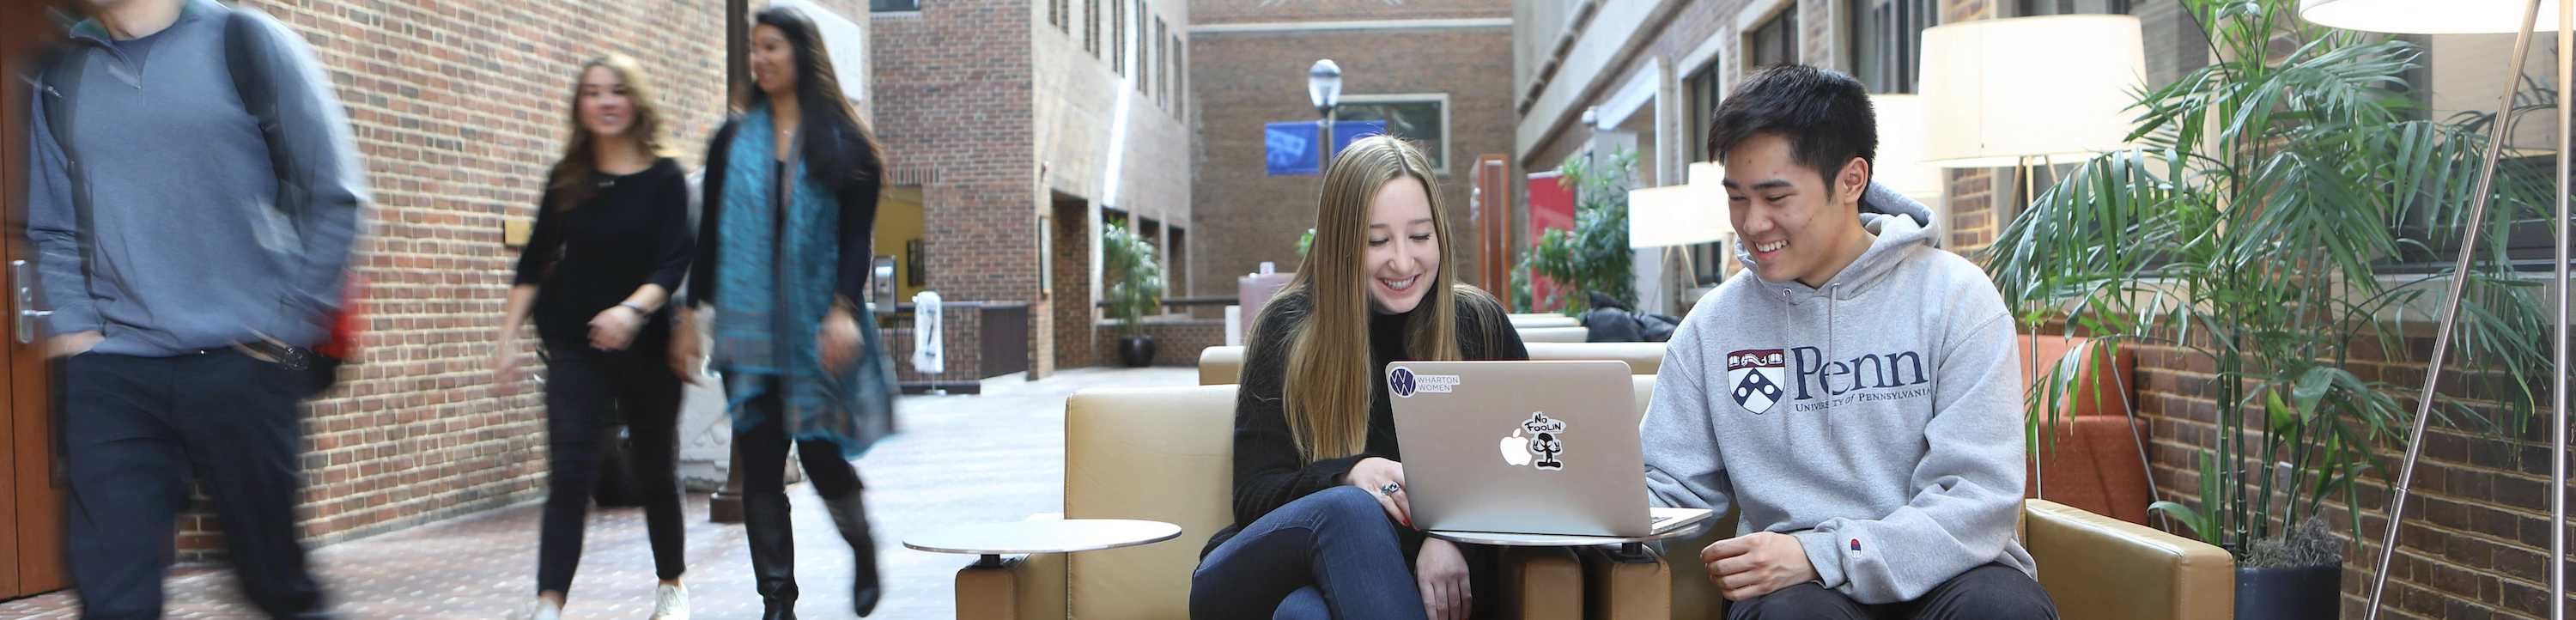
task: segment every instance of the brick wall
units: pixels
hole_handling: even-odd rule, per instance
[[[950,301],[1037,301],[1035,214],[1032,198],[1036,169],[1031,157],[1030,37],[1033,3],[1008,0],[964,0],[924,3],[920,13],[871,17],[876,126],[894,168],[922,170],[928,287]],[[959,321],[949,323],[948,343],[975,343]],[[979,352],[970,347],[952,347],[948,354],[970,368]]]
[[[324,543],[534,499],[543,483],[541,395],[536,389],[505,398],[492,392],[485,365],[516,251],[500,247],[503,221],[530,219],[545,171],[559,156],[576,64],[610,50],[640,58],[654,80],[684,162],[692,166],[723,109],[720,2],[565,3],[512,1],[250,2],[283,20],[311,43],[349,115],[376,201],[373,236],[358,246],[357,269],[372,282],[363,359],[344,370],[342,386],[312,404],[305,424],[311,447],[304,460],[307,484],[299,517],[305,536]],[[212,516],[201,510],[183,520],[182,556],[199,560],[220,546]]]
[[[1087,226],[1088,203],[1076,201],[1059,202],[1051,228],[1056,236],[1052,243],[1054,283],[1050,298],[1064,301],[1051,306],[1052,323],[1056,328],[1049,356],[1056,367],[1071,368],[1090,365],[1097,357],[1085,355],[1094,350],[1093,341],[1099,331],[1095,322],[1098,315],[1093,305],[1082,301],[1094,299],[1089,267],[1096,239]]]
[[[1512,16],[1511,3],[1492,0],[1409,0],[1393,3],[1382,0],[1301,0],[1293,2],[1263,2],[1259,0],[1190,0],[1190,9],[1196,24],[1311,22],[1480,18],[1508,18]],[[1508,65],[1509,58],[1507,54],[1502,61]],[[1510,80],[1506,65],[1505,80]]]
[[[2539,618],[2547,616],[2547,445],[2545,400],[2538,419],[2528,428],[2500,435],[2483,432],[2466,421],[2437,421],[2428,429],[2386,595],[2385,618]],[[2154,480],[2164,498],[2197,506],[2198,451],[2214,444],[2218,431],[2210,360],[2170,347],[2138,346],[2138,405],[2151,426],[2149,453]],[[2395,439],[2381,447],[2386,471],[2365,478],[2357,494],[2362,507],[2361,543],[2347,546],[2344,576],[2345,618],[2361,617],[2386,520],[2387,480],[2394,478],[2403,447]],[[2405,386],[2421,385],[2425,366],[2418,361],[2389,361],[2373,342],[2357,346],[2350,369],[2366,380],[2381,379]],[[2334,500],[2325,515],[2339,535],[2350,539],[2348,505]],[[2418,337],[2400,359],[2419,360],[2430,351],[2429,337]],[[2444,393],[2475,398],[2476,394],[2455,388],[2460,366],[2446,373]]]
[[[1516,119],[1510,108],[1510,33],[1500,28],[1487,30],[1451,30],[1201,34],[1191,43],[1192,97],[1197,106],[1194,208],[1197,224],[1186,237],[1194,245],[1190,296],[1233,296],[1236,277],[1256,271],[1260,261],[1276,262],[1279,271],[1294,271],[1301,259],[1294,248],[1299,237],[1314,224],[1321,179],[1319,175],[1267,176],[1262,124],[1315,119],[1303,76],[1316,60],[1330,57],[1345,71],[1345,95],[1439,93],[1450,94],[1448,174],[1435,180],[1453,219],[1449,240],[1471,240],[1468,171],[1477,155],[1510,153]],[[1460,281],[1472,281],[1475,266],[1468,243],[1449,244]],[[1216,3],[1202,1],[1199,11]]]

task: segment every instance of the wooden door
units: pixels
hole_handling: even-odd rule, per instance
[[[0,600],[61,589],[69,584],[63,564],[63,492],[55,471],[55,441],[48,367],[38,347],[18,343],[14,306],[0,306],[0,331],[9,332],[0,342],[0,400]],[[25,233],[27,97],[31,90],[16,77],[28,74],[43,47],[59,39],[60,31],[46,13],[51,1],[0,1],[0,74],[6,74],[8,84],[0,90],[0,204],[5,204],[7,225],[0,228],[0,258],[28,259],[33,253]],[[17,287],[30,284],[16,281],[16,270],[0,269],[7,301],[14,303]]]

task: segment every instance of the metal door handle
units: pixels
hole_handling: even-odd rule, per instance
[[[32,344],[35,339],[37,319],[49,317],[52,311],[34,309],[34,293],[27,260],[10,260],[10,276],[16,288],[15,301],[16,324],[15,328],[16,339],[19,344]]]

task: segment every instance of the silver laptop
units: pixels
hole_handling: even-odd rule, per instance
[[[1427,530],[1636,538],[1651,536],[1705,519],[1707,509],[1650,509],[1631,371],[1623,361],[1420,361],[1388,363],[1382,376],[1389,384],[1414,526]]]

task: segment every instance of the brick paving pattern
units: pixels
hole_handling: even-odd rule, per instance
[[[927,619],[953,617],[953,573],[973,558],[903,549],[902,537],[954,524],[1020,520],[1032,514],[1061,511],[1063,398],[1088,387],[1196,384],[1194,369],[1165,367],[1133,370],[1077,369],[1032,384],[1011,380],[988,382],[983,396],[907,396],[901,409],[903,432],[859,460],[879,545],[887,595],[872,618]],[[316,549],[312,559],[342,619],[497,619],[532,597],[539,503],[525,504]],[[565,618],[642,618],[651,611],[654,577],[641,509],[619,508],[592,512],[583,560]],[[689,585],[698,619],[756,618],[759,608],[740,527],[707,522],[707,495],[694,493],[687,502]],[[801,617],[847,617],[851,556],[807,484],[789,488],[795,510]],[[182,620],[260,618],[239,595],[228,569],[198,564],[179,568],[166,582],[169,618]],[[77,598],[67,591],[0,603],[0,618],[76,619]]]

